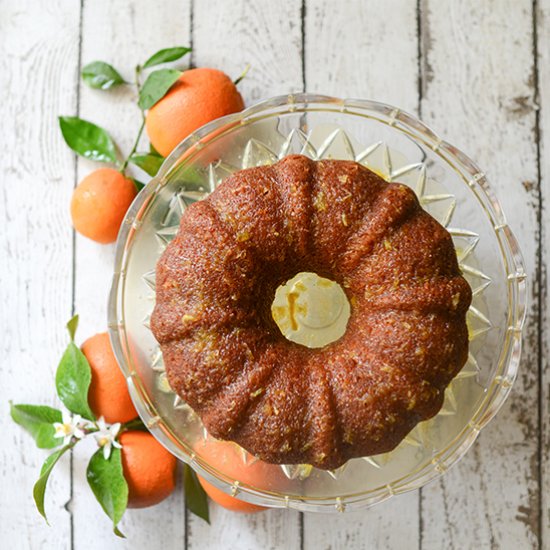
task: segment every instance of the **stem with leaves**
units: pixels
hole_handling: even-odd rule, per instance
[[[125,171],[128,165],[129,161],[132,156],[136,151],[141,137],[144,129],[146,120],[142,110],[142,121],[132,148],[130,152],[127,156],[122,165],[119,171],[125,175]]]
[[[118,536],[124,536],[117,527],[126,509],[128,501],[128,487],[122,466],[120,434],[130,430],[147,430],[141,419],[136,418],[121,425],[117,423],[108,425],[101,416],[98,420],[88,403],[88,392],[91,381],[91,367],[86,357],[74,341],[78,323],[77,314],[67,324],[70,340],[57,369],[55,379],[58,396],[66,407],[64,411],[51,407],[42,405],[14,404],[10,402],[10,413],[13,420],[27,431],[34,439],[39,448],[55,450],[47,457],[33,490],[34,501],[39,512],[46,520],[44,500],[48,480],[53,469],[63,454],[70,450],[81,440],[92,434],[96,440],[99,448],[90,460],[86,473],[89,485],[102,508],[112,521],[114,533]],[[208,521],[208,508],[206,495],[192,472],[188,472],[186,486],[189,510]]]
[[[122,165],[119,171],[125,175],[125,171],[132,156],[136,151],[145,126],[146,119],[144,110],[140,108],[141,116],[141,124],[136,137],[132,148],[130,152],[127,156]],[[138,97],[140,96],[141,90],[141,84],[140,79],[142,68],[138,63],[135,68],[135,85]]]
[[[155,175],[163,159],[156,151],[135,155],[145,126],[145,112],[162,99],[181,75],[183,71],[170,68],[163,68],[149,72],[142,86],[141,79],[143,71],[159,65],[178,60],[191,51],[189,47],[178,46],[160,50],[147,59],[143,65],[135,65],[135,83],[138,99],[137,103],[141,113],[141,123],[131,151],[122,162],[117,162],[116,146],[113,140],[106,130],[94,124],[77,117],[59,117],[60,128],[67,145],[78,154],[90,160],[115,164],[124,176],[129,163],[134,164],[151,176]],[[92,88],[106,90],[122,85],[128,84],[115,68],[103,61],[95,61],[83,67],[82,76],[85,83]],[[132,178],[138,190],[145,185]]]

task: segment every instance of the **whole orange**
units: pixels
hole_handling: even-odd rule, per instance
[[[158,442],[150,433],[141,431],[128,431],[122,433],[119,439],[122,446],[122,459],[123,473],[129,488],[128,507],[133,508],[141,508],[151,506],[160,502],[169,496],[175,488],[176,478],[177,459]]]
[[[90,364],[92,377],[88,393],[88,399],[91,409],[97,417],[103,416],[106,422],[111,423],[119,422],[123,423],[136,418],[138,414],[130,397],[125,379],[118,365],[112,349],[108,333],[99,333],[86,340],[82,346],[82,351]]]
[[[146,119],[146,131],[154,148],[164,156],[168,156],[175,147],[187,136],[205,124],[220,117],[240,111],[244,108],[243,100],[235,85],[229,77],[221,71],[210,68],[198,68],[185,71],[164,97],[149,110]]]
[[[81,234],[97,242],[107,244],[116,240],[123,219],[129,207],[137,194],[137,190],[133,181],[126,177],[120,172],[112,168],[101,168],[92,172],[82,180],[73,192],[70,209],[74,228]]]
[[[208,438],[205,442],[198,445],[196,449],[197,453],[211,465],[226,475],[245,483],[264,489],[283,491],[288,482],[279,466],[271,464],[255,459],[249,455],[250,460],[245,463],[242,450],[234,443]],[[225,508],[236,512],[247,513],[253,513],[263,511],[267,508],[240,500],[229,495],[217,488],[200,476],[198,476],[199,481],[210,498],[217,503]]]

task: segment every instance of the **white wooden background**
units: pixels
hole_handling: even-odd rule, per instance
[[[550,396],[548,284],[546,269],[550,247],[547,205],[550,197],[550,0],[49,0],[0,0],[0,408],[0,548],[33,549],[143,548],[168,550],[188,548],[291,549],[461,549],[478,548],[513,549],[550,548],[549,400]],[[247,102],[298,90],[387,101],[417,114],[449,140],[473,156],[490,176],[524,251],[532,291],[521,372],[511,398],[465,458],[444,477],[421,491],[410,493],[363,512],[324,516],[275,511],[252,516],[235,515],[211,505],[211,527],[184,512],[182,488],[155,509],[128,512],[121,524],[128,540],[114,539],[109,522],[94,501],[84,479],[85,453],[77,452],[57,467],[48,490],[49,528],[32,507],[31,488],[45,454],[8,417],[8,401],[53,403],[53,372],[66,339],[63,325],[75,310],[81,314],[80,338],[106,329],[106,302],[114,247],[97,245],[72,234],[67,210],[73,187],[93,166],[74,157],[61,140],[56,121],[58,114],[79,115],[107,127],[126,153],[139,120],[129,91],[103,93],[85,88],[78,78],[82,64],[97,59],[111,61],[130,80],[133,66],[161,47],[192,44],[192,65],[219,67],[236,78],[248,62],[253,68],[240,86]]]

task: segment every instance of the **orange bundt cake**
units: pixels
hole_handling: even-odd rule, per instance
[[[434,416],[442,405],[445,388],[464,365],[468,352],[468,334],[465,317],[471,301],[471,289],[460,273],[451,235],[422,208],[412,190],[398,183],[390,183],[356,162],[331,160],[315,161],[293,154],[273,165],[242,170],[227,178],[210,196],[186,209],[177,235],[157,263],[156,302],[150,325],[162,351],[170,386],[196,411],[213,437],[235,441],[257,457],[272,463],[308,463],[323,469],[333,469],[353,458],[392,451],[418,422]],[[326,346],[314,350],[285,339],[270,313],[277,287],[304,270],[337,282],[344,290],[352,309],[344,336]]]

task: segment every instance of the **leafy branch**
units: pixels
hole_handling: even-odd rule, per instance
[[[57,449],[46,458],[33,489],[33,496],[38,512],[47,520],[45,509],[45,495],[48,480],[55,466],[66,452],[72,450],[77,443],[90,435],[94,436],[99,448],[90,460],[87,469],[87,481],[102,508],[112,521],[114,533],[118,536],[124,536],[117,527],[128,505],[128,485],[123,473],[121,445],[119,439],[123,432],[131,430],[146,430],[142,421],[137,418],[122,424],[107,425],[102,417],[97,420],[89,405],[88,395],[91,379],[91,367],[86,357],[75,343],[74,339],[78,324],[77,314],[67,324],[70,340],[57,368],[55,379],[58,396],[67,409],[63,410],[43,405],[16,404],[10,403],[10,413],[13,420],[27,431],[34,439],[38,448]],[[191,511],[208,521],[208,506],[206,496],[200,484],[186,482],[187,500]],[[185,473],[186,479],[193,478],[194,473]]]
[[[179,60],[191,51],[190,47],[179,46],[159,50],[147,59],[144,64],[136,66],[134,84],[127,82],[113,66],[103,61],[94,61],[84,66],[81,75],[84,82],[92,88],[105,91],[124,85],[134,85],[137,92],[137,104],[141,114],[141,123],[129,154],[122,161],[118,160],[117,149],[114,141],[107,131],[89,121],[76,117],[59,117],[60,128],[65,142],[78,155],[93,161],[116,164],[121,173],[125,175],[129,162],[135,165],[151,176],[155,176],[164,158],[156,152],[135,154],[145,126],[145,111],[151,108],[167,94],[170,89],[184,72],[171,68],[162,68],[149,72],[143,86],[140,81],[143,71],[159,65]],[[139,190],[145,184],[133,179]]]

